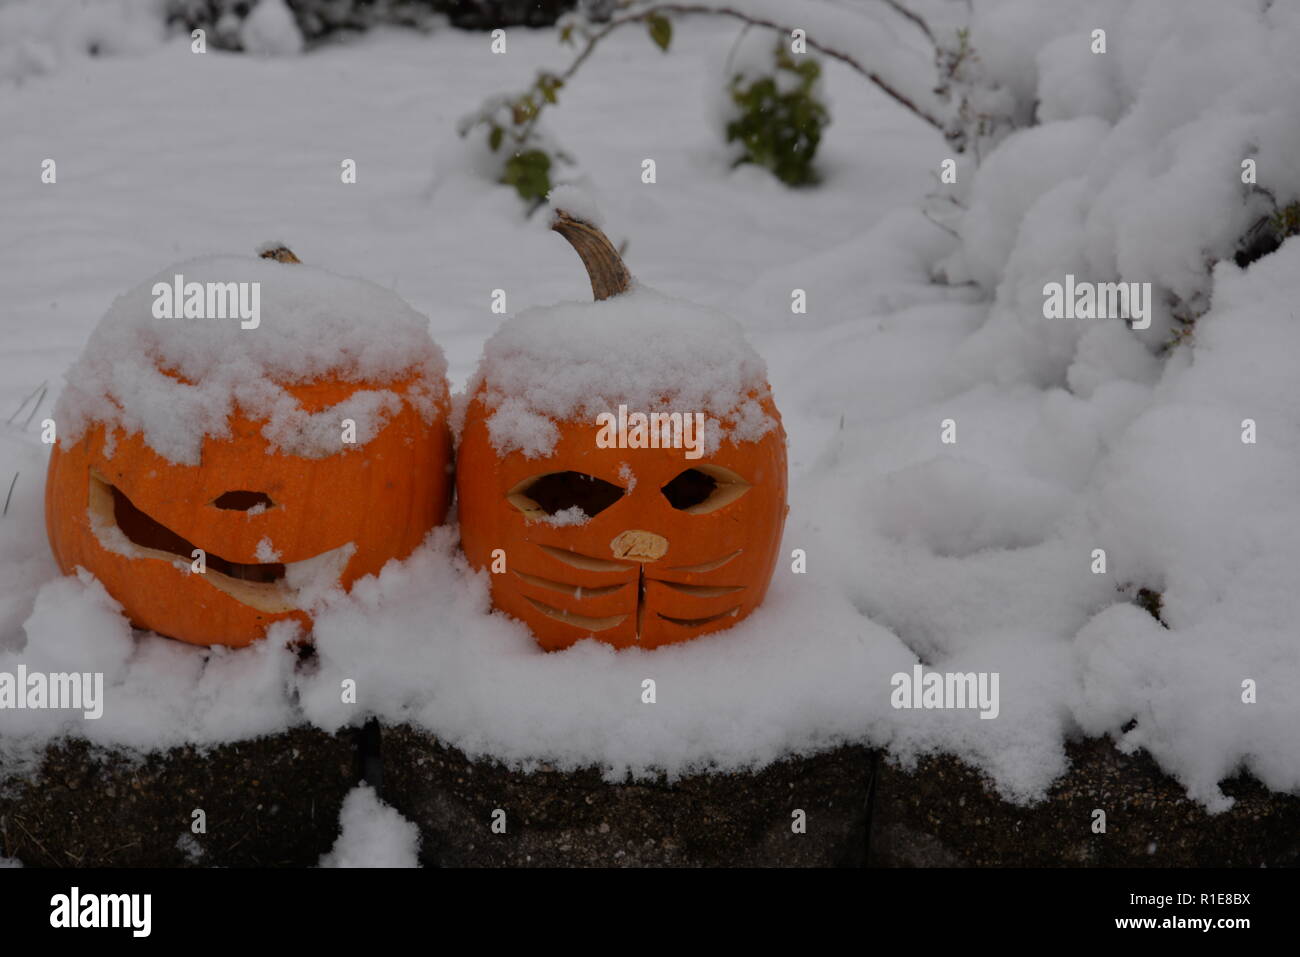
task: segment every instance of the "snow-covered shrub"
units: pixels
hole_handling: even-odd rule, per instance
[[[935,60],[939,81],[935,91],[939,99],[950,111],[945,131],[946,137],[958,152],[971,150],[977,159],[1009,132],[1030,122],[1030,113],[1005,86],[990,77],[984,69],[978,52],[971,43],[969,27],[955,28],[945,40],[935,39]]]
[[[763,30],[758,48],[740,46],[746,55],[733,61],[728,89],[731,110],[725,126],[726,141],[739,147],[734,164],[753,163],[767,168],[786,184],[794,186],[810,184],[817,180],[813,163],[824,129],[831,120],[821,87],[822,64],[813,56],[792,54],[783,37],[773,37]],[[760,50],[766,56],[755,56]]]
[[[1293,53],[1298,14],[1294,6],[1163,0],[1036,3],[1023,0],[977,1],[970,40],[980,50],[988,75],[1014,93],[1018,102],[1036,102],[1037,125],[1004,138],[974,173],[969,186],[969,210],[958,226],[963,249],[944,265],[949,280],[973,280],[995,296],[986,327],[963,345],[961,361],[974,375],[995,366],[1004,380],[1065,385],[1089,325],[1042,320],[1043,285],[1068,273],[1097,282],[1152,283],[1151,328],[1132,334],[1125,351],[1141,346],[1153,354],[1186,340],[1197,317],[1211,307],[1212,267],[1221,260],[1245,262],[1288,236],[1286,209],[1300,197],[1300,126],[1295,123],[1294,104],[1300,89]],[[1010,22],[1019,25],[1015,44],[1002,35]],[[1105,30],[1106,52],[1095,52],[1098,30]],[[1122,368],[1141,368],[1142,362],[1120,361]],[[1247,160],[1259,182],[1247,176]]]
[[[243,21],[239,33],[240,45],[246,52],[263,55],[292,55],[302,52],[304,44],[303,36],[285,0],[260,0]]]
[[[533,27],[553,25],[561,15],[575,5],[575,0],[435,0],[434,4],[439,10],[447,15],[454,26],[469,29],[488,29],[518,25]]]
[[[137,54],[153,49],[164,41],[166,32],[163,23],[162,0],[105,0],[92,4],[66,0],[21,0],[0,5],[0,80],[22,80],[25,76],[51,73],[80,58]]]
[[[471,147],[475,152],[473,162],[485,177],[514,188],[522,200],[535,209],[551,191],[553,170],[561,164],[573,165],[573,159],[559,144],[540,121],[540,113],[545,104],[556,102],[556,91],[563,85],[560,78],[542,71],[530,89],[516,96],[502,95],[489,98],[476,111],[461,118],[457,129],[460,136],[467,139],[474,130],[485,128],[486,134]]]
[[[487,130],[480,143],[474,162],[488,178],[514,188],[532,211],[540,205],[552,188],[552,169],[559,164],[574,165],[574,160],[547,131],[541,120],[545,107],[558,103],[558,92],[599,38],[590,32],[590,23],[582,15],[575,14],[562,18],[558,26],[559,39],[562,44],[575,44],[580,36],[586,41],[586,48],[563,75],[544,70],[538,71],[531,86],[518,94],[499,94],[488,97],[477,109],[459,119],[457,130],[462,139],[481,126]],[[671,41],[672,26],[666,17],[655,14],[643,18],[653,42],[666,53]]]
[[[168,23],[187,32],[197,28],[206,30],[212,47],[253,52],[291,52],[290,29],[298,35],[298,44],[314,42],[340,31],[363,31],[382,23],[427,28],[435,22],[435,14],[447,4],[438,0],[165,0]]]
[[[574,0],[159,0],[166,3],[168,21],[188,31],[200,27],[208,31],[210,40],[216,47],[257,52],[246,40],[247,21],[258,17],[258,6],[287,6],[305,42],[312,43],[340,32],[360,32],[382,24],[428,29],[440,22],[469,29],[482,29],[520,25],[541,26],[552,24],[567,9],[573,6]]]

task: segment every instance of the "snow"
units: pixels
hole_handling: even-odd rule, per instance
[[[162,18],[163,0],[99,0],[91,4],[82,0],[17,0],[0,5],[0,83],[10,80],[21,81],[28,77],[50,74],[83,58],[144,53],[162,43],[166,32]]]
[[[365,280],[344,278],[318,268],[249,257],[224,256],[193,259],[165,269],[118,297],[91,336],[80,358],[66,374],[67,383],[54,414],[63,441],[75,442],[91,424],[106,422],[143,435],[150,447],[171,461],[197,465],[204,436],[226,437],[236,407],[253,419],[266,419],[262,434],[275,446],[293,454],[319,458],[338,452],[341,420],[356,422],[356,445],[363,447],[408,400],[428,422],[444,409],[445,358],[427,334],[427,319],[391,292]],[[257,303],[261,314],[254,319],[200,317],[179,316],[182,303],[189,304],[191,283],[206,291],[208,284],[257,283],[259,296],[240,296],[241,303]],[[322,380],[386,385],[408,377],[416,380],[410,389],[361,388],[330,408],[309,410],[283,386]],[[158,297],[179,286],[184,296],[167,295],[175,317],[156,318]],[[226,303],[204,295],[205,303]]]
[[[176,843],[175,847],[184,854],[190,865],[197,865],[202,859],[206,852],[194,834],[186,832],[181,834]]]
[[[20,663],[31,671],[104,673],[104,714],[101,720],[85,721],[77,711],[6,710],[0,745],[13,760],[26,764],[40,744],[61,735],[76,735],[96,744],[140,749],[243,739],[273,733],[300,720],[289,695],[294,673],[293,653],[287,643],[295,636],[290,628],[273,627],[267,639],[250,648],[248,655],[232,654],[224,648],[203,649],[149,634],[134,634],[119,606],[90,575],[82,570],[76,577],[50,577],[35,595],[34,607],[25,623],[26,647],[0,651],[0,672],[14,673]]]
[[[367,785],[361,785],[349,792],[344,799],[339,818],[340,834],[332,850],[321,857],[320,868],[418,868],[419,829],[378,798],[373,789]]]
[[[565,88],[547,124],[580,162],[576,173],[642,284],[630,295],[595,304],[573,251],[476,166],[454,120],[493,91],[517,89],[570,56],[549,34],[512,30],[507,57],[456,34],[379,33],[292,59],[190,54],[185,38],[113,60],[70,57],[0,97],[0,206],[21,226],[1,239],[0,284],[7,291],[0,406],[16,416],[0,429],[0,487],[19,476],[0,528],[0,668],[103,670],[107,706],[98,722],[54,710],[6,712],[0,748],[23,758],[62,733],[141,749],[233,740],[308,721],[330,730],[375,716],[424,726],[450,744],[516,765],[601,766],[608,777],[752,766],[854,740],[884,747],[899,761],[942,750],[979,765],[1008,799],[1036,800],[1065,769],[1067,737],[1106,734],[1149,753],[1212,810],[1228,806],[1217,782],[1244,769],[1278,791],[1300,791],[1300,658],[1297,654],[1300,438],[1293,417],[1300,360],[1297,239],[1242,271],[1226,257],[1270,202],[1239,179],[1245,156],[1281,205],[1300,197],[1300,66],[1293,57],[1300,21],[1293,3],[976,1],[972,37],[992,101],[1035,126],[998,140],[950,186],[935,176],[951,149],[940,135],[837,63],[825,66],[832,111],[815,190],[786,190],[759,168],[730,168],[720,132],[704,111],[738,27],[695,18],[664,57],[639,30],[614,34]],[[195,427],[218,429],[227,397],[254,391],[253,367],[286,376],[343,354],[387,371],[408,360],[436,367],[425,329],[444,346],[462,407],[485,374],[501,447],[545,448],[547,417],[607,410],[672,382],[679,401],[728,410],[751,384],[769,380],[790,441],[790,510],[778,569],[764,606],[734,629],[675,647],[618,652],[590,641],[544,655],[521,625],[489,611],[486,577],[464,566],[453,521],[413,554],[343,594],[322,585],[310,598],[318,659],[299,663],[289,625],[237,653],[134,634],[98,582],[59,576],[43,539],[40,424],[54,396],[21,404],[44,381],[54,390],[115,296],[165,263],[239,250],[265,235],[282,235],[310,267],[222,259],[302,286],[313,313],[339,316],[336,337],[279,337],[268,286],[261,329],[177,319],[186,339],[147,341],[148,286],[98,339],[131,363],[128,377],[84,359],[54,418],[113,387],[158,444],[184,457]],[[1066,276],[1153,283],[1153,324],[1042,319],[1042,286]],[[890,708],[890,676],[919,662],[930,670],[999,672],[1000,715]],[[920,96],[933,84],[916,29],[841,31],[835,42],[884,46],[879,64]],[[150,347],[222,380],[225,396],[213,409],[188,406],[142,364]],[[1190,339],[1169,349],[1175,310],[1200,314]],[[394,321],[365,343],[351,335],[371,310]],[[784,5],[814,36],[826,5]],[[1161,592],[1163,624],[1135,604],[1138,588]],[[58,185],[39,183],[39,157],[58,159]],[[1083,55],[1096,26],[1108,30],[1108,53]],[[954,237],[921,214],[938,198]],[[508,290],[511,318],[489,311],[495,288]],[[643,158],[656,159],[658,183],[639,181]],[[357,184],[339,182],[344,158],[357,160]],[[809,571],[794,575],[786,556],[804,549]],[[640,703],[644,678],[657,680],[658,703]],[[342,680],[357,681],[357,704],[340,701]],[[790,312],[795,288],[807,291],[807,314]],[[1244,419],[1257,422],[1257,443],[1241,442]],[[152,135],[133,134],[145,111]]]
[[[636,485],[636,476],[629,463],[622,462],[618,474],[626,493],[631,493],[634,489]]]
[[[259,563],[270,563],[277,562],[280,558],[280,554],[274,547],[272,541],[267,536],[258,541],[256,548],[256,557]]]
[[[768,391],[765,364],[744,338],[742,326],[725,314],[639,286],[601,302],[568,303],[525,311],[503,323],[484,346],[484,358],[468,391],[476,396],[482,386],[491,443],[499,453],[521,448],[529,457],[550,454],[559,435],[555,422],[589,420],[623,406],[638,412],[700,412],[706,415],[705,450],[715,450],[722,441],[755,441],[777,424],[760,406]]]
[[[558,527],[578,525],[585,524],[590,518],[580,506],[575,505],[567,509],[561,510],[551,515],[542,517],[542,521],[550,525]]]
[[[565,183],[553,188],[547,198],[552,210],[564,210],[571,216],[601,229],[606,225],[598,202],[591,189],[572,183]]]
[[[244,51],[259,55],[282,56],[302,53],[304,41],[292,13],[283,0],[259,0],[243,22],[240,29],[240,38]]]

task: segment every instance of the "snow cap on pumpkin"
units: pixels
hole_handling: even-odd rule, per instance
[[[445,394],[445,358],[427,332],[427,319],[395,294],[373,283],[300,264],[281,246],[281,256],[264,247],[261,258],[226,256],[195,259],[170,266],[118,297],[93,332],[84,351],[66,374],[67,383],[55,413],[62,439],[75,442],[91,424],[101,422],[141,434],[152,449],[174,463],[198,464],[204,436],[225,437],[235,410],[255,420],[267,420],[262,432],[271,444],[291,454],[320,457],[338,452],[340,420],[351,417],[357,424],[356,446],[364,445],[408,401],[430,422],[438,413]],[[155,284],[174,285],[179,274],[185,283],[258,283],[259,316],[256,328],[235,318],[155,318]],[[285,388],[317,381],[357,383],[360,388],[343,402],[328,409],[309,411]],[[414,379],[401,395],[382,386]],[[173,306],[180,315],[184,299]]]
[[[525,311],[503,323],[485,345],[483,358],[468,391],[489,408],[488,428],[493,447],[501,454],[517,449],[529,457],[549,454],[559,437],[557,422],[594,421],[598,413],[617,413],[621,404],[630,412],[700,412],[706,416],[705,451],[715,451],[722,441],[757,441],[777,424],[762,406],[770,394],[765,363],[746,340],[741,325],[720,311],[665,295],[631,280],[611,247],[603,251],[609,261],[592,263],[602,255],[597,244],[609,245],[604,236],[588,224],[557,211],[557,229],[576,247],[591,273],[597,302],[560,304]],[[567,222],[582,231],[577,241],[560,227]]]

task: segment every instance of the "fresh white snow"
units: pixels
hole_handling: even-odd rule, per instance
[[[601,302],[573,303],[527,310],[503,323],[486,343],[483,360],[468,388],[473,396],[484,386],[483,400],[491,411],[487,421],[491,443],[501,454],[517,448],[529,456],[550,454],[560,434],[555,423],[575,420],[593,423],[596,415],[625,407],[640,412],[700,412],[707,416],[704,449],[714,451],[723,440],[755,441],[777,424],[760,406],[768,392],[765,365],[744,337],[741,325],[721,312],[662,295],[640,284],[626,292]]]
[[[303,38],[290,10],[283,0],[259,0],[240,26],[240,40],[244,50],[255,55],[289,55],[301,53],[304,43]]]
[[[326,868],[418,868],[419,831],[416,825],[402,817],[397,811],[380,800],[369,785],[360,785],[347,794],[340,811],[340,834],[333,848],[321,858],[319,867]]]
[[[547,200],[552,210],[563,210],[573,217],[586,222],[602,230],[606,224],[597,198],[590,189],[571,183],[565,183],[554,187],[548,195]]]
[[[294,454],[321,457],[338,452],[340,421],[350,418],[357,424],[356,445],[364,445],[407,400],[430,422],[443,402],[446,359],[427,333],[427,319],[389,291],[370,282],[338,276],[323,269],[250,257],[200,258],[168,267],[116,298],[70,371],[54,415],[62,440],[74,443],[91,423],[105,422],[143,435],[150,447],[171,461],[198,464],[204,436],[226,437],[234,408],[255,419],[266,418],[263,434],[274,444]],[[283,387],[319,379],[360,383],[356,392],[330,408],[310,411]],[[381,387],[407,378],[416,382],[404,395]],[[225,287],[238,283],[238,311]]]

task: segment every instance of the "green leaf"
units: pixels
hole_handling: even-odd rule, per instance
[[[724,129],[727,142],[739,142],[743,148],[736,163],[752,163],[768,168],[782,181],[792,186],[808,185],[818,181],[813,162],[823,130],[831,120],[824,104],[815,97],[815,84],[820,69],[815,60],[809,59],[798,63],[782,56],[778,45],[774,73],[793,73],[801,78],[796,87],[782,92],[775,75],[758,76],[750,82],[738,74],[729,85],[729,94],[737,109],[734,117]]]
[[[647,16],[646,21],[652,41],[664,52],[668,51],[672,37],[672,25],[670,20],[662,14],[654,13]]]
[[[563,80],[553,74],[547,73],[543,73],[538,75],[537,86],[543,97],[546,102],[554,104],[558,102],[556,91],[563,86]]]
[[[537,106],[531,95],[529,94],[522,97],[513,104],[512,111],[512,118],[515,125],[524,125],[537,111]]]
[[[501,182],[513,186],[521,198],[526,201],[541,200],[549,194],[551,187],[549,175],[552,158],[542,150],[534,149],[516,153],[505,165]]]
[[[503,140],[504,132],[503,128],[497,125],[493,125],[489,134],[488,142],[491,150],[494,152],[498,150]]]

